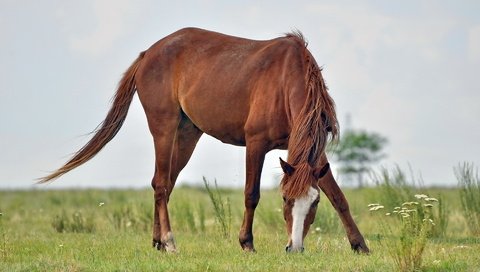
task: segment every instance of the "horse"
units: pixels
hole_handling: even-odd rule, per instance
[[[280,186],[284,201],[283,212],[288,234],[287,252],[303,251],[303,242],[316,213],[320,189],[324,192],[340,216],[353,251],[369,253],[368,248],[350,213],[348,203],[333,176],[325,152],[325,147],[328,140],[337,138],[339,131],[334,102],[330,96],[318,65],[307,47],[307,43],[301,32],[296,31],[271,40],[251,40],[196,28],[183,28],[163,38],[141,53],[121,78],[111,106],[105,119],[94,132],[93,137],[58,170],[40,179],[39,184],[54,180],[91,159],[115,136],[122,126],[135,92],[145,112],[155,149],[155,170],[151,185],[154,192],[154,218],[152,246],[159,250],[175,253],[176,247],[170,223],[168,207],[169,198],[181,170],[186,166],[201,135],[205,133],[225,143],[246,147],[246,177],[244,193],[244,216],[239,235],[239,242],[244,251],[255,251],[252,228],[255,210],[260,198],[260,177],[266,153],[274,149],[288,149],[287,161],[280,159],[280,164],[284,173]]]

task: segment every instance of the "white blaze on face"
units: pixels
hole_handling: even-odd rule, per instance
[[[308,213],[312,204],[317,198],[319,194],[317,190],[310,186],[310,188],[307,195],[303,197],[296,199],[293,206],[292,211],[292,215],[293,221],[292,226],[291,239],[292,243],[291,248],[292,251],[298,251],[302,249],[303,245],[303,239],[304,223],[306,216]]]

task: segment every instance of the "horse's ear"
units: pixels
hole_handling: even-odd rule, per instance
[[[328,163],[321,167],[321,168],[319,167],[315,169],[314,168],[313,174],[316,180],[320,179],[321,178],[326,175],[326,174],[330,168],[329,163]]]
[[[295,170],[295,168],[286,162],[281,159],[283,158],[279,158],[280,160],[280,164],[284,173],[289,176],[292,175]]]

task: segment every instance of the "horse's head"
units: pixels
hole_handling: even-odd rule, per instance
[[[286,252],[303,252],[303,241],[311,225],[314,221],[318,204],[320,199],[319,193],[318,180],[328,172],[330,164],[326,163],[323,167],[313,168],[307,163],[297,166],[291,165],[284,161],[280,157],[280,161],[284,174],[281,184],[284,203],[283,206],[283,212],[286,223],[289,240],[286,247]]]

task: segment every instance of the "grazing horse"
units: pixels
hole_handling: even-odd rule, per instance
[[[90,141],[82,148],[61,168],[39,181],[44,182],[57,178],[94,157],[119,131],[125,119],[135,92],[137,92],[145,112],[155,147],[155,173],[151,184],[154,190],[154,207],[153,246],[160,250],[175,252],[176,248],[170,224],[168,208],[169,197],[180,172],[186,165],[201,135],[206,133],[225,143],[246,147],[245,212],[238,240],[245,251],[254,251],[252,227],[255,209],[260,199],[260,177],[266,153],[273,149],[289,149],[288,161],[279,160],[284,173],[281,185],[284,201],[284,214],[289,238],[286,251],[303,251],[303,241],[314,218],[319,198],[319,189],[323,190],[341,217],[352,247],[355,251],[368,252],[368,248],[350,214],[347,201],[334,180],[324,150],[330,135],[333,139],[339,134],[333,99],[329,95],[319,67],[311,54],[301,33],[296,32],[271,40],[259,41],[240,38],[194,28],[185,28],[162,39],[140,54],[121,79],[110,110]]]

